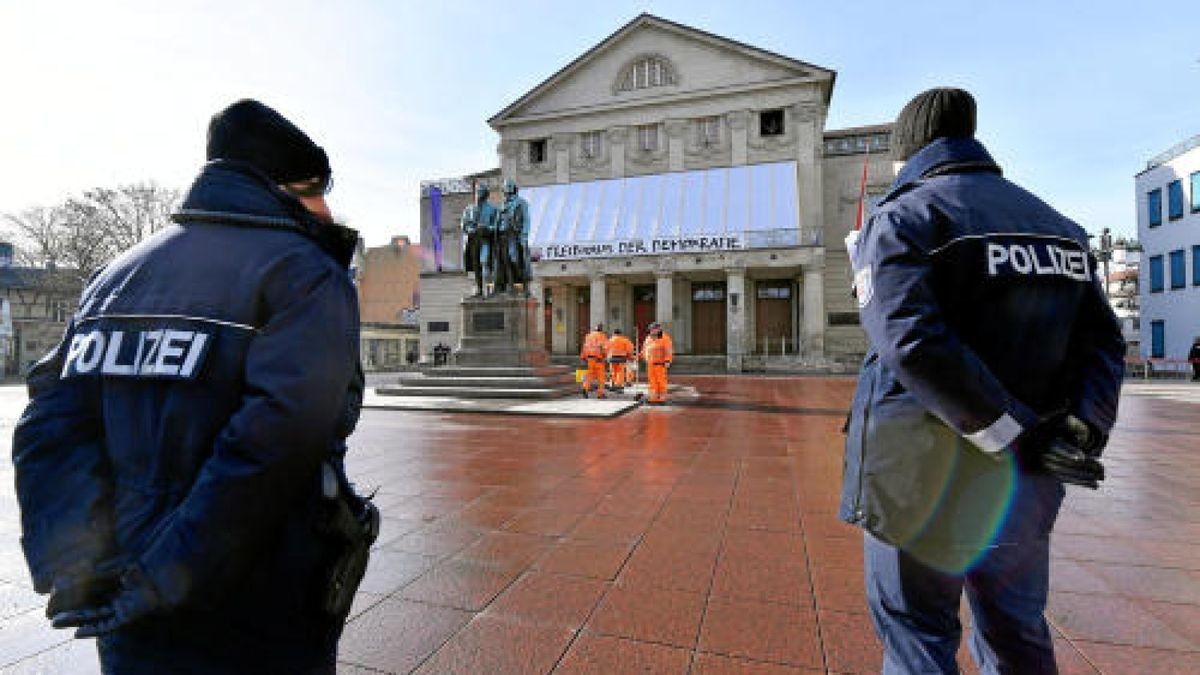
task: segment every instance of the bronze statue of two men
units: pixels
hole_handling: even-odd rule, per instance
[[[494,293],[516,294],[515,285],[521,283],[524,294],[528,296],[528,284],[532,276],[528,239],[530,226],[528,201],[518,196],[516,182],[509,178],[504,181],[505,201],[499,210],[488,202],[489,191],[486,185],[480,185],[476,192],[476,202],[466,207],[460,220],[465,244],[463,260],[465,271],[474,273],[477,297],[486,297],[490,282]]]

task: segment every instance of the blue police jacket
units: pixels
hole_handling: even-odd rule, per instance
[[[30,402],[15,430],[13,455],[23,527],[22,543],[37,591],[48,592],[57,579],[85,577],[104,565],[139,565],[169,610],[149,621],[167,634],[194,626],[239,626],[293,636],[321,629],[308,604],[317,575],[331,554],[314,537],[312,523],[321,499],[320,464],[327,459],[339,460],[358,415],[362,386],[358,357],[358,307],[346,268],[358,235],[343,227],[318,223],[300,204],[251,167],[219,160],[204,167],[171,224],[110,263],[89,282],[61,344],[32,370],[29,379]]]
[[[852,260],[861,320],[871,346],[863,363],[848,424],[840,517],[895,545],[929,555],[971,556],[990,546],[1048,533],[1064,491],[1059,481],[1023,469],[1009,448],[1015,439],[1043,415],[1060,410],[1071,412],[1106,434],[1115,420],[1125,347],[1119,325],[1104,296],[1084,230],[1037,198],[1002,177],[999,167],[977,140],[942,138],[913,155],[865,227]]]

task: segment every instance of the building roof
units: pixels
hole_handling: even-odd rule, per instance
[[[1154,157],[1148,161],[1146,167],[1140,174],[1167,163],[1200,146],[1200,133],[1173,146],[1167,150]]]
[[[0,270],[0,288],[11,289],[30,288],[40,283],[52,271],[42,268],[3,266]]]
[[[628,23],[556,72],[519,98],[491,117],[487,122],[493,126],[503,121],[522,106],[553,87],[605,50],[636,30],[645,26],[652,26],[680,34],[712,44],[734,49],[745,54],[786,66],[820,74],[830,78],[825,93],[825,105],[829,104],[836,75],[835,71],[789,57],[699,29],[678,23],[647,13],[642,13]]]
[[[883,133],[890,134],[893,128],[893,123],[878,124],[838,129],[825,129],[824,134],[825,138],[837,138],[853,136],[877,134]]]

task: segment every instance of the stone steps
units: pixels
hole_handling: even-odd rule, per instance
[[[540,400],[560,398],[570,395],[579,395],[579,390],[572,381],[570,389],[557,387],[483,388],[471,386],[430,386],[411,384],[377,388],[376,393],[382,396],[432,397],[466,399],[529,399]]]
[[[397,384],[375,388],[380,396],[419,396],[476,399],[549,399],[578,394],[579,388],[572,369],[565,367],[448,366],[427,369],[418,374],[402,377]]]

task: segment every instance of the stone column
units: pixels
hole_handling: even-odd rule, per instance
[[[545,344],[544,340],[547,331],[552,331],[552,325],[548,325],[544,318],[544,286],[542,280],[538,278],[534,278],[527,282],[527,288],[529,295],[536,301],[537,315],[536,313],[537,338],[540,344]]]
[[[667,138],[668,160],[668,170],[674,172],[684,170],[684,138],[686,131],[687,123],[683,120],[672,119],[665,122],[665,129]]]
[[[806,243],[811,242],[813,233],[818,233],[823,237],[824,222],[823,217],[823,175],[821,167],[820,154],[823,120],[825,114],[818,103],[800,103],[793,109],[792,116],[797,136],[797,172],[799,208],[802,241]]]
[[[607,331],[608,327],[606,295],[607,287],[606,276],[601,273],[593,273],[590,279],[590,299],[589,314],[590,320],[589,331],[597,324],[605,324]]]
[[[747,336],[747,305],[745,269],[740,267],[726,268],[727,343],[727,369],[731,372],[741,372],[743,365],[743,357],[746,352]]]
[[[818,362],[824,360],[824,337],[826,321],[824,302],[823,268],[807,264],[803,269],[803,294],[802,339],[806,358]]]
[[[571,349],[569,341],[572,334],[571,327],[573,323],[575,294],[569,287],[562,285],[555,285],[550,287],[553,310],[552,308],[551,325],[546,328],[552,331],[551,344],[553,353],[558,354],[570,353]]]
[[[609,146],[610,157],[611,177],[618,178],[625,176],[625,159],[626,143],[628,136],[627,127],[619,126],[611,127],[607,130],[607,139]]]
[[[517,160],[521,142],[513,140],[503,140],[497,145],[497,150],[502,177],[516,179],[517,175]]]
[[[673,309],[674,303],[673,272],[656,272],[656,309],[655,320],[661,324],[666,332],[674,332],[674,314]]]
[[[730,132],[731,154],[731,164],[735,166],[744,165],[748,162],[748,133],[751,114],[748,110],[739,110],[727,114],[728,125]]]
[[[552,150],[555,154],[556,182],[561,183],[566,183],[570,181],[570,149],[572,138],[572,134],[560,133],[552,136]]]

